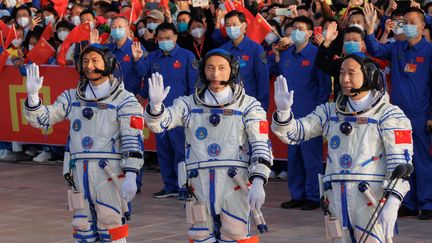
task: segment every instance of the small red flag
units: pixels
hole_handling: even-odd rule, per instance
[[[1,47],[0,49],[2,49],[2,51],[0,55],[0,71],[2,71],[8,59],[9,55],[8,51],[2,48]]]
[[[272,28],[271,27],[265,19],[259,14],[257,14],[254,20],[251,24],[249,24],[246,31],[246,35],[252,40],[259,44],[263,43],[262,42],[265,38],[268,33],[272,32]]]
[[[91,27],[89,22],[87,22],[79,25],[74,28],[63,42],[57,57],[57,62],[62,65],[66,65],[66,54],[70,46],[74,43],[82,41],[89,40],[90,38]]]
[[[159,6],[157,6],[164,9],[168,9],[169,4],[169,0],[160,0]]]
[[[410,130],[394,130],[395,144],[411,144],[412,142],[412,131]]]
[[[12,24],[12,28],[9,31],[7,35],[6,40],[3,47],[8,48],[12,41],[17,38],[15,26],[16,25]]]
[[[66,11],[68,3],[68,0],[51,0],[54,4],[54,8],[57,12],[60,17],[63,17]]]
[[[140,17],[143,9],[142,1],[140,0],[132,0],[132,6],[134,6],[135,14],[138,18]]]
[[[234,2],[229,1],[225,1],[225,7],[228,12],[233,11],[231,10],[236,10],[245,14],[247,24],[251,24],[254,20],[255,18],[253,14],[246,8],[243,6],[241,2],[237,1],[232,1]]]
[[[264,121],[260,121],[259,126],[259,132],[262,134],[268,134],[269,132],[269,128],[268,123],[265,119]]]
[[[122,16],[129,20],[129,25],[130,25],[138,19],[138,18],[134,10],[134,6],[132,4],[132,8],[124,12],[117,15],[118,16]]]
[[[43,39],[48,40],[52,37],[53,33],[53,29],[52,24],[50,21],[49,23],[45,28],[41,36],[41,38],[45,38]]]
[[[39,65],[46,64],[47,64],[48,61],[50,57],[51,57],[56,53],[54,48],[43,38],[41,37],[38,42],[34,47],[34,48],[27,53],[27,59]]]
[[[135,116],[131,116],[130,119],[130,127],[133,128],[141,130],[143,130],[144,126],[144,119],[141,117]]]

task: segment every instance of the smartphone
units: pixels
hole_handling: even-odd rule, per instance
[[[322,26],[315,26],[314,29],[314,34],[315,36],[320,35],[322,35]]]
[[[290,9],[286,8],[276,8],[275,14],[278,16],[286,16],[288,17],[292,15],[292,11]]]

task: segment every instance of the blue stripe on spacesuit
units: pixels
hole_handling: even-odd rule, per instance
[[[263,119],[249,119],[245,121],[242,123],[247,124],[249,122],[257,121],[261,121]]]
[[[215,235],[210,235],[210,236],[202,240],[192,240],[195,242],[204,242],[213,238],[215,241],[213,242],[216,242],[216,240],[214,236]]]
[[[355,225],[355,229],[356,228],[361,231],[364,232],[366,232],[370,234],[370,236],[371,236],[377,240],[381,243],[382,243],[382,242],[381,238],[380,240],[378,236],[373,233],[369,231],[367,231],[359,226],[357,225]]]
[[[118,117],[131,116],[135,116],[144,118],[143,114],[135,113],[129,113],[125,114],[119,114]]]
[[[119,110],[123,108],[128,104],[134,104],[131,106],[135,106],[137,101],[135,100],[129,100],[131,101],[127,101],[123,103],[117,107],[117,110]]]
[[[373,156],[372,158],[365,161],[361,163],[361,166],[364,167],[370,163],[374,161],[380,161],[378,160],[382,158],[382,154],[381,154],[377,157]]]
[[[83,162],[83,181],[84,195],[84,199],[87,199],[89,204],[90,211],[92,218],[91,220],[93,225],[96,225],[97,223],[97,218],[94,206],[94,204],[91,198],[90,190],[89,186],[88,169],[88,161],[86,158]]]
[[[240,111],[231,109],[223,109],[211,108],[213,109],[208,109],[209,113],[212,114],[225,114],[225,111],[232,111],[233,113],[228,115],[242,115],[244,114]],[[197,109],[193,109],[189,112],[199,114],[204,113],[204,109],[195,108]]]
[[[98,108],[98,106],[106,106],[107,109],[116,109],[116,106],[115,106],[111,104],[104,103],[90,102],[73,102],[71,105],[75,107],[87,107]]]
[[[358,122],[358,118],[361,118],[359,117],[342,117],[332,116],[331,118],[330,116],[330,121],[337,122],[343,121],[348,122],[356,123]],[[373,124],[377,124],[378,122],[378,121],[372,118],[367,118],[367,123]]]
[[[244,223],[244,224],[248,224],[246,223],[248,222],[243,219],[230,213],[229,212],[222,208],[221,210],[227,215],[231,217]]]
[[[115,211],[119,214],[120,214],[120,211],[114,207],[108,204],[102,202],[98,200],[96,200],[96,203],[109,208]]]
[[[329,162],[329,163],[333,163],[333,162],[328,154],[327,153],[327,158]]]
[[[87,215],[74,215],[73,218],[87,218]]]
[[[354,234],[354,231],[351,224],[348,209],[348,204],[347,199],[346,186],[345,182],[341,182],[340,184],[341,188],[341,194],[342,214],[342,223],[343,227],[348,228],[351,238],[352,242],[354,243],[356,242]]]
[[[215,169],[213,168],[212,167],[209,171],[209,178],[210,184],[209,189],[209,193],[210,207],[211,213],[214,219],[216,217],[215,206],[216,197],[215,192]]]

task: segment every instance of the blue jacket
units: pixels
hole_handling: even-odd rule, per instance
[[[331,93],[331,80],[329,76],[318,69],[318,68],[315,64],[315,60],[318,50],[318,48],[309,42],[305,48],[298,53],[296,53],[296,47],[294,44],[280,54],[280,60],[278,64],[278,73],[284,76],[288,83],[288,87],[290,90],[294,90],[294,101],[292,109],[294,115],[298,118],[306,116],[314,110],[316,106],[327,102]]]
[[[167,97],[164,101],[164,105],[171,106],[174,100],[180,96],[189,95],[194,93],[194,88],[198,73],[198,68],[199,64],[192,52],[176,45],[166,56],[163,51],[159,49],[149,53],[148,57],[143,62],[138,65],[135,65],[135,71],[142,77],[144,77],[144,87],[141,94],[144,98],[148,98],[148,79],[152,73],[158,72],[164,77],[164,87],[170,86],[171,89]]]
[[[220,47],[228,51],[236,57],[239,62],[240,70],[240,77],[243,82],[246,94],[256,98],[261,104],[263,108],[267,111],[269,102],[269,74],[267,64],[267,57],[265,51],[261,46],[250,39],[246,35],[240,44],[236,48],[231,40]]]

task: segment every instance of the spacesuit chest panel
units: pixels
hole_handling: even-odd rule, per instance
[[[117,115],[117,105],[120,103],[121,99],[114,101],[110,98],[101,102],[87,102],[76,100],[76,99],[72,101],[72,108],[69,115],[70,123],[70,149],[71,153],[88,152],[102,152],[119,153],[120,141],[119,137],[120,129],[120,124]]]
[[[216,161],[220,160],[225,161],[238,160],[249,161],[241,152],[247,143],[247,136],[243,122],[243,111],[234,104],[229,108],[207,108],[200,106],[191,107],[191,114],[190,119],[191,121],[186,129],[186,150],[185,155],[186,159],[186,163],[193,163],[199,161]]]
[[[384,145],[379,130],[379,119],[383,110],[378,107],[359,116],[346,116],[333,111],[330,118],[329,129],[327,135],[328,142],[327,169],[326,174],[331,173],[367,173],[373,171],[385,174],[386,169]],[[343,134],[343,126],[350,126],[351,133]]]

